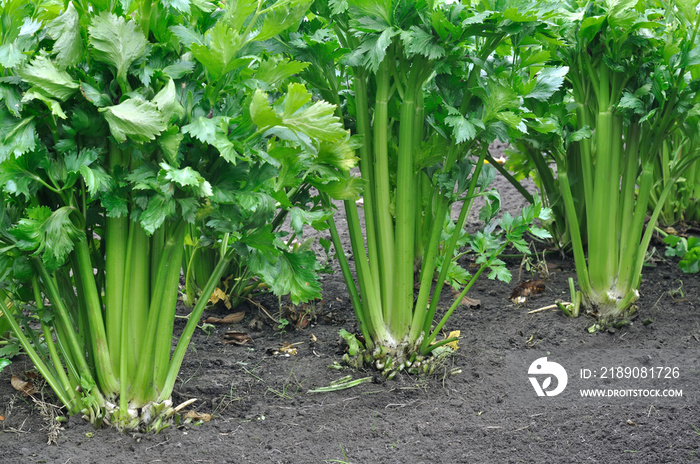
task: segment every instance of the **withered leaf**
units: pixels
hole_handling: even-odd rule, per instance
[[[447,335],[446,339],[453,338],[459,338],[460,336],[460,332],[461,331],[457,330],[456,331],[452,331]],[[448,346],[454,350],[456,351],[458,348],[458,344],[459,340],[455,340],[446,344],[446,346]]]
[[[269,348],[265,351],[269,355],[280,355],[288,357],[292,356],[297,354],[297,350],[296,346],[305,343],[303,342],[291,343],[285,342],[279,349]]]
[[[445,339],[453,338],[457,338],[459,339],[461,332],[460,330],[454,330],[456,331],[451,331],[447,336],[446,334]],[[459,348],[458,344],[459,340],[455,340],[451,342],[450,342],[444,345],[450,347],[451,349],[455,351],[459,349]],[[437,343],[437,339],[431,343],[431,345]]]
[[[209,300],[210,304],[215,304],[220,301],[223,301],[227,309],[232,309],[232,305],[230,301],[229,296],[219,288],[217,287],[212,294]]]
[[[300,330],[305,328],[309,325],[310,321],[310,316],[307,314],[302,314],[297,320],[295,324],[295,327]]]
[[[530,280],[519,283],[514,289],[510,296],[510,299],[513,303],[518,304],[524,303],[530,296],[539,294],[543,293],[545,289],[545,285],[543,281],[537,280]]]
[[[33,395],[35,391],[33,383],[31,381],[23,380],[18,374],[14,374],[11,379],[11,384],[14,389],[21,392],[27,396]]]
[[[481,300],[466,296],[462,298],[461,304],[469,308],[480,308],[481,304]]]
[[[284,342],[282,346],[279,350],[279,351],[283,353],[287,353],[291,355],[296,355],[297,353],[297,348],[293,345],[296,345],[300,343],[291,344],[287,342]]]
[[[461,301],[460,304],[468,308],[472,309],[481,308],[481,300],[464,296]],[[460,292],[451,287],[450,288],[451,292],[453,296],[453,298],[457,298]]]
[[[305,329],[311,323],[315,321],[316,317],[314,305],[306,304],[302,304],[297,306],[293,306],[289,305],[284,307],[282,313],[283,317],[293,323],[296,329]]]
[[[245,311],[239,311],[241,312],[231,313],[222,318],[213,317],[209,317],[203,321],[206,323],[217,324],[232,324],[237,323],[243,320],[245,316]]]
[[[211,414],[204,413],[200,413],[193,410],[189,410],[184,416],[184,419],[190,419],[196,421],[202,421],[207,422],[211,420],[212,416]]]
[[[224,344],[244,345],[249,342],[254,343],[254,340],[245,332],[230,331],[225,333],[224,338]]]

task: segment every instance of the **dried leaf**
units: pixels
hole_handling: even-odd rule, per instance
[[[524,303],[530,296],[539,294],[543,293],[545,289],[545,285],[543,281],[537,280],[533,281],[530,280],[522,282],[517,286],[516,286],[510,296],[510,299],[513,303],[518,304]]]
[[[229,298],[227,294],[217,287],[212,294],[209,300],[210,304],[215,304],[219,302],[219,301],[223,301],[227,309],[232,309],[232,305]]]
[[[480,308],[481,304],[481,300],[472,298],[466,296],[462,298],[461,304],[469,308]]]
[[[215,324],[232,324],[237,323],[243,320],[245,316],[245,311],[239,311],[241,312],[231,313],[222,318],[213,317],[209,317],[203,321],[206,323]]]
[[[288,357],[297,354],[297,348],[294,346],[299,345],[305,343],[303,342],[292,343],[284,342],[282,346],[278,349],[268,348],[266,351],[267,354],[272,356],[275,355],[282,355]]]
[[[297,344],[291,344],[287,342],[284,342],[282,346],[279,350],[280,352],[289,354],[290,355],[296,355],[297,353],[297,348],[293,346]]]
[[[4,421],[5,419],[5,417],[1,415],[0,416],[0,421]]]
[[[461,301],[460,304],[468,308],[472,309],[481,308],[481,300],[464,296]],[[460,292],[451,287],[450,286],[450,290],[452,294],[453,298],[457,298]],[[416,289],[418,290],[420,286],[418,282]]]
[[[313,304],[303,304],[299,305],[288,305],[283,308],[282,317],[293,323],[296,329],[305,329],[310,323],[314,322],[316,318],[315,307]]]
[[[11,384],[14,389],[21,392],[25,395],[28,396],[32,395],[35,391],[33,383],[30,381],[23,380],[18,374],[14,374],[11,379]]]
[[[460,336],[460,332],[461,331],[457,330],[455,331],[451,331],[447,337],[446,336],[447,339],[452,338],[459,338]],[[458,350],[458,341],[460,340],[456,340],[446,344],[445,346],[448,346],[454,350]]]
[[[193,410],[190,410],[185,414],[184,419],[190,419],[196,421],[200,421],[207,422],[211,420],[212,416],[211,414],[203,413],[199,413]]]
[[[230,331],[225,333],[224,338],[224,344],[232,344],[242,346],[249,342],[254,343],[254,340],[247,333],[243,332]]]
[[[460,336],[460,331],[458,330],[454,330],[456,331],[452,331],[442,340],[445,340],[451,338],[459,338]],[[450,348],[455,351],[459,349],[458,344],[459,340],[455,340],[453,341],[448,343],[443,346],[451,347]],[[439,341],[435,340],[431,343],[431,345],[436,343]]]
[[[309,325],[310,321],[310,316],[307,314],[302,314],[298,319],[295,324],[295,327],[300,330],[305,328]]]

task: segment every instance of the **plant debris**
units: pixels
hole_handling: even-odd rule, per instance
[[[300,330],[305,328],[316,320],[315,306],[312,302],[311,304],[287,305],[281,309],[281,317],[288,320],[293,323],[296,329]]]
[[[239,311],[241,312],[231,313],[222,318],[215,317],[211,316],[204,320],[204,323],[217,324],[232,324],[240,322],[244,319],[245,315],[245,311]]]
[[[304,343],[305,342],[290,343],[284,342],[282,346],[278,350],[272,349],[268,349],[267,351],[269,355],[277,355],[292,356],[297,354],[297,350],[296,346]]]
[[[539,280],[528,280],[523,282],[522,282],[515,287],[510,296],[510,300],[515,304],[520,304],[525,303],[530,296],[537,295],[543,293],[545,289],[545,285],[543,281]]]
[[[241,346],[246,344],[249,342],[254,344],[254,341],[247,332],[229,331],[224,334],[224,344],[232,344]]]
[[[32,396],[35,392],[34,383],[30,380],[25,380],[21,378],[18,374],[14,374],[11,379],[11,384],[14,389],[22,393],[26,396]]]
[[[372,381],[372,377],[366,377],[353,380],[351,375],[347,376],[337,380],[330,383],[329,386],[321,387],[307,391],[307,393],[321,393],[337,391],[346,389],[351,388],[364,383]]]
[[[184,421],[188,421],[188,420],[197,422],[201,421],[202,422],[209,422],[213,415],[205,413],[200,413],[194,410],[189,410],[183,417]]]
[[[229,296],[217,286],[209,299],[209,303],[214,304],[218,303],[219,301],[223,301],[228,310],[232,309],[232,305]]]

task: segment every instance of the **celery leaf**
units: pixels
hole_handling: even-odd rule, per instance
[[[67,9],[47,25],[47,32],[55,41],[53,48],[53,52],[57,53],[56,60],[61,66],[65,67],[74,66],[79,62],[83,55],[85,48],[80,32],[79,15],[72,2],[69,2]]]
[[[20,69],[19,74],[24,80],[44,91],[49,97],[64,101],[76,93],[79,88],[79,84],[73,80],[71,76],[66,72],[58,68],[54,63],[44,56],[37,56],[31,63]]]
[[[124,18],[107,12],[103,12],[93,18],[91,25],[88,29],[92,48],[92,55],[94,59],[112,66],[117,70],[117,79],[121,81],[126,79],[127,72],[132,63],[143,56],[146,51],[147,40],[133,21],[126,22]]]
[[[282,295],[289,294],[293,303],[297,304],[321,297],[321,289],[317,273],[319,266],[314,253],[310,251],[294,252],[283,251],[274,265],[269,265],[260,273],[276,295]]]
[[[99,110],[108,122],[111,132],[115,139],[119,142],[124,142],[127,137],[136,142],[146,142],[155,139],[155,136],[159,134],[167,128],[162,119],[162,116],[155,104],[137,99],[131,98],[117,105],[101,108]]]

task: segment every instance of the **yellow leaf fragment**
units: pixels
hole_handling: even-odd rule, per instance
[[[296,355],[297,353],[297,348],[293,346],[299,343],[293,344],[291,344],[287,342],[284,342],[282,347],[279,350],[280,352],[289,354],[290,355]]]
[[[452,338],[459,338],[460,336],[460,332],[461,331],[457,330],[449,333],[450,334],[446,337],[447,339]],[[454,340],[454,341],[447,343],[446,346],[448,346],[454,350],[458,350],[458,341],[460,340]]]
[[[211,414],[204,413],[200,413],[193,410],[189,410],[185,415],[184,418],[186,419],[190,419],[196,421],[201,421],[206,422],[210,421],[212,417]]]
[[[227,309],[232,309],[232,305],[229,298],[227,294],[217,287],[212,294],[209,300],[210,304],[215,304],[219,302],[219,301],[223,301]]]

